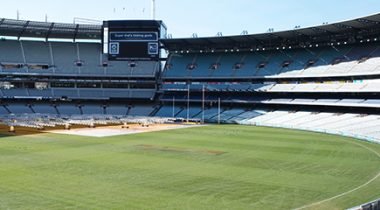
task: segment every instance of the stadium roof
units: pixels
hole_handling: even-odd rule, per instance
[[[193,50],[228,49],[228,48],[232,49],[237,47],[246,48],[258,48],[300,45],[309,46],[307,45],[335,41],[354,42],[359,39],[363,39],[372,34],[380,35],[380,13],[377,14],[373,15],[346,21],[318,26],[297,29],[277,32],[270,32],[266,33],[249,35],[227,36],[208,37],[200,38],[190,38],[168,39],[161,40],[162,42],[167,49],[171,51],[180,50]]]
[[[65,23],[56,23],[42,22],[30,21],[18,20],[6,19],[2,18],[4,19],[0,19],[0,36],[8,36],[20,38],[22,37],[37,38],[42,38],[49,39],[47,38],[68,39],[88,39],[101,40],[101,35],[102,25],[69,24]]]
[[[259,34],[230,36],[224,36],[197,38],[189,38],[165,39],[161,40],[166,49],[171,51],[180,50],[197,50],[245,48],[276,47],[280,45],[287,46],[297,45],[301,44],[306,45],[325,42],[347,40],[349,43],[358,39],[363,39],[370,35],[380,35],[380,12],[378,14],[341,22],[305,28],[276,32],[271,32]],[[0,36],[10,36],[19,38],[24,37],[50,39],[48,38],[67,39],[78,39],[101,40],[102,32],[102,25],[79,24],[59,23],[30,21],[7,19],[0,19]]]

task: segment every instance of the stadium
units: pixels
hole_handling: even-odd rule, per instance
[[[380,13],[350,20],[284,31],[230,36],[170,38],[163,20],[107,20],[100,24],[81,24],[32,21],[0,18],[0,183],[0,209],[360,209],[377,210],[380,206]]]

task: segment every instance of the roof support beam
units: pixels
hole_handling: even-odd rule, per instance
[[[48,30],[46,37],[46,42],[47,42],[52,32],[52,30],[54,27],[54,23],[51,23],[51,24]]]
[[[30,22],[31,21],[27,21],[24,25],[22,30],[21,31],[18,35],[17,39],[20,40],[21,37],[26,30],[26,29],[28,26]]]
[[[79,28],[79,24],[76,24],[75,30],[74,34],[73,41],[76,42],[76,40],[78,33]]]

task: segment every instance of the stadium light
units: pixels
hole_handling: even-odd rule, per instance
[[[241,34],[242,35],[248,35],[248,31],[247,30],[243,30]]]

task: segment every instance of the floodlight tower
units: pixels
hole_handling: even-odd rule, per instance
[[[152,0],[151,10],[153,11],[151,11],[152,15],[152,19],[155,20],[156,18],[156,7],[155,0]]]

